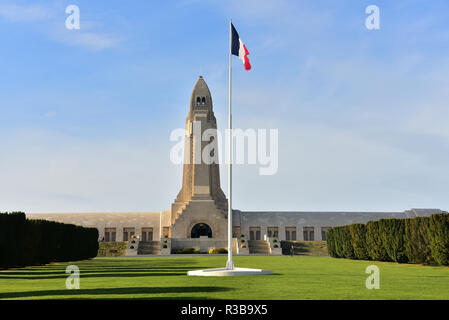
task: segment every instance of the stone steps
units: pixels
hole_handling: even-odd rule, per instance
[[[138,249],[137,253],[140,255],[141,254],[160,254],[160,241],[151,241],[147,242],[139,242]]]
[[[264,240],[249,240],[248,243],[249,253],[252,254],[270,254],[270,251],[268,242]]]

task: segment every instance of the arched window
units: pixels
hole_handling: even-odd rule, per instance
[[[206,101],[204,96],[202,99],[202,105],[204,105]]]
[[[199,97],[197,97],[197,105],[200,105],[201,103],[201,98]]]
[[[204,223],[198,223],[192,228],[191,233],[191,238],[198,238],[202,236],[206,236],[210,238],[212,238],[212,231],[209,225],[208,225]]]

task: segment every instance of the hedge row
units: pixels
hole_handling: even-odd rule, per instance
[[[197,249],[193,248],[182,248],[184,249],[179,249],[173,252],[176,254],[198,254],[201,252]]]
[[[329,229],[327,235],[327,242],[328,252],[331,257],[364,260],[389,261],[403,263],[416,263],[449,265],[449,214],[441,213],[426,217],[419,217],[408,219],[382,219],[378,221],[371,221],[366,224],[358,223]]]
[[[0,268],[4,268],[46,264],[52,262],[76,261],[96,257],[98,249],[98,230],[94,228],[86,228],[78,226],[43,220],[27,220],[24,213],[18,212],[8,214],[6,213],[0,213]]]

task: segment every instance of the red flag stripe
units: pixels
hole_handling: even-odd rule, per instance
[[[248,58],[249,52],[244,44],[240,38],[239,39],[239,45],[240,43],[239,52],[239,59],[243,62],[245,70],[248,71],[251,69],[251,65]]]

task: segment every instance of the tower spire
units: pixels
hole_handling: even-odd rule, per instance
[[[174,230],[178,228],[175,222],[183,216],[186,217],[186,206],[201,206],[205,205],[214,207],[211,209],[207,209],[210,215],[217,214],[222,218],[226,219],[227,200],[225,195],[220,186],[220,180],[217,144],[217,125],[213,110],[213,105],[211,93],[203,77],[200,75],[193,88],[190,100],[189,112],[186,120],[185,143],[182,187],[175,201],[172,205],[171,220]],[[219,232],[212,227],[213,237],[225,237],[223,226],[219,226]],[[203,152],[210,152],[211,157],[216,160],[211,163],[203,159]],[[207,205],[205,201],[211,201]],[[203,222],[207,224],[206,219]],[[190,237],[187,231],[187,237]]]

